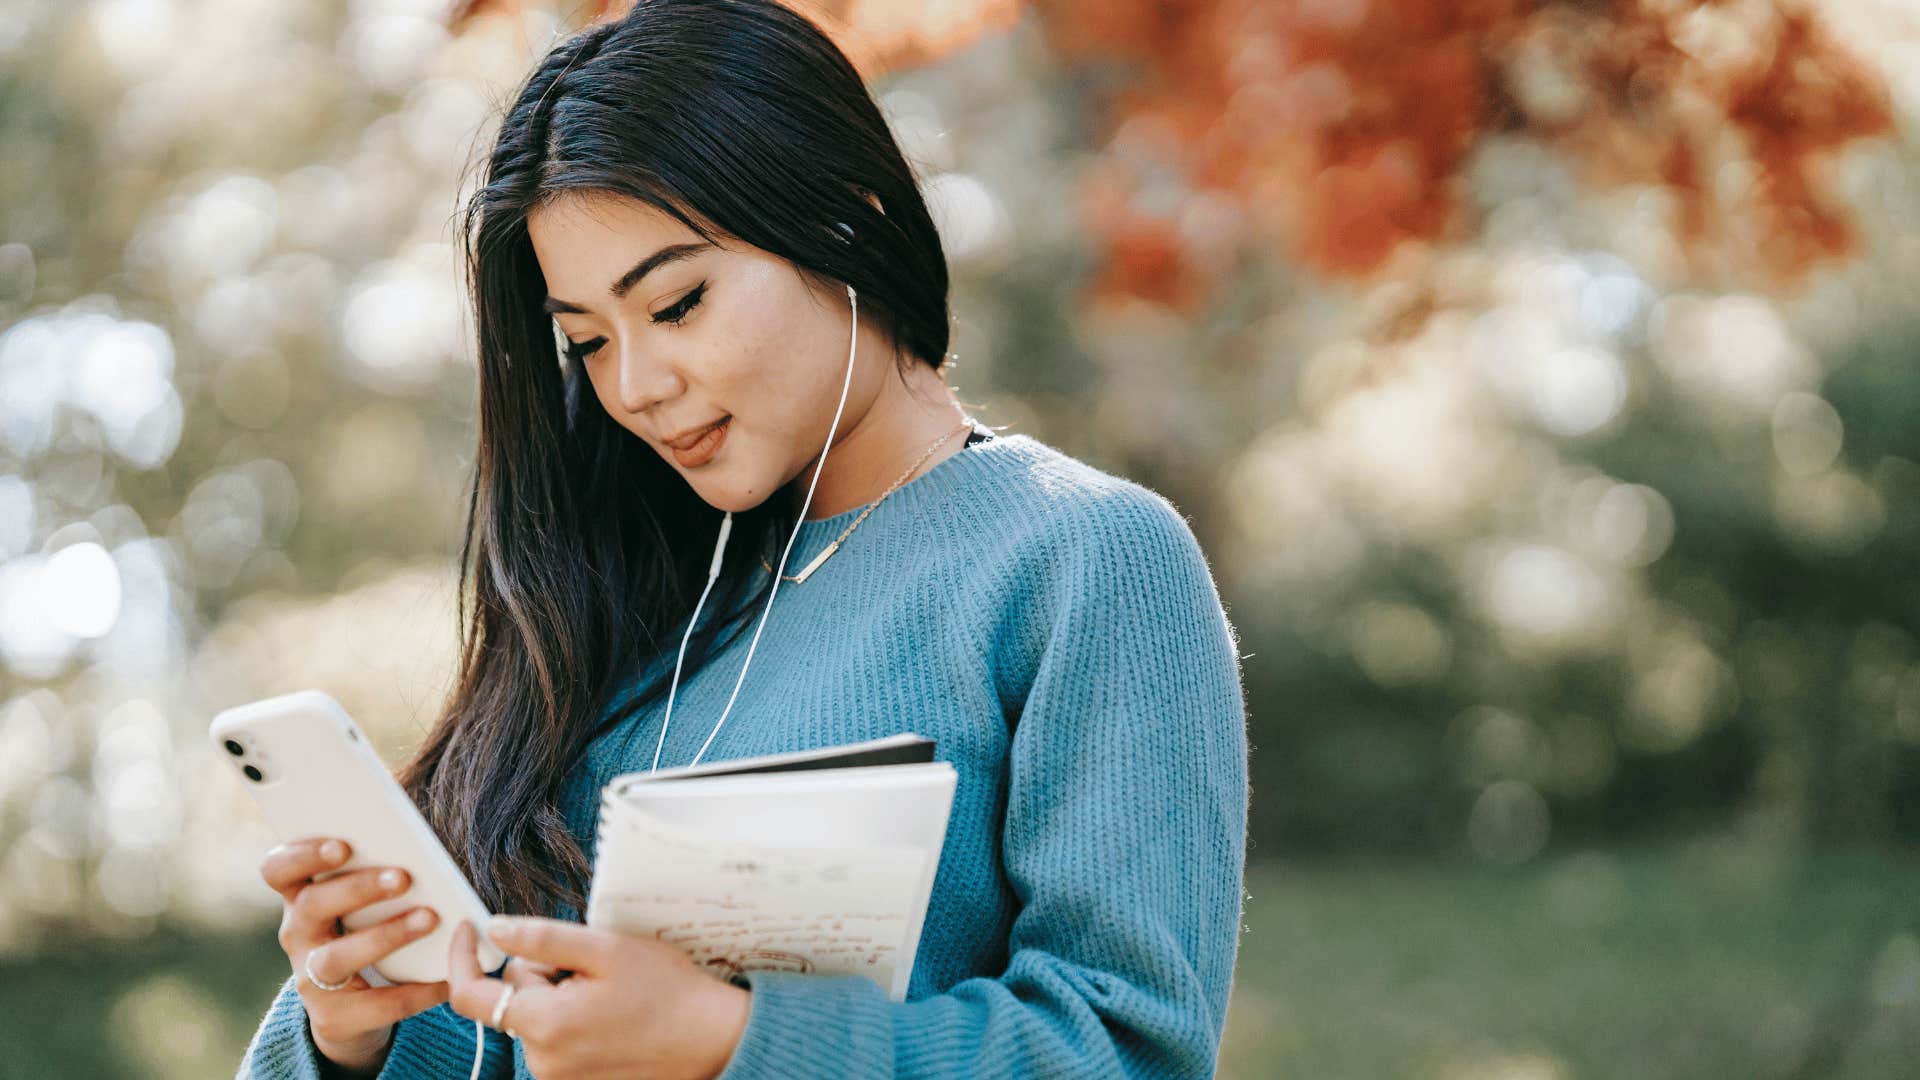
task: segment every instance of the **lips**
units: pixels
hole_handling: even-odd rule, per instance
[[[724,417],[707,425],[689,432],[677,438],[662,441],[672,449],[681,450],[689,449],[711,432],[718,425],[731,417]]]
[[[716,456],[730,429],[730,416],[710,427],[693,439],[692,443],[685,447],[674,446],[672,452],[674,459],[684,468],[692,468],[705,465]]]

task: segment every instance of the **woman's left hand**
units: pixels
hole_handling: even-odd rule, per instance
[[[526,916],[491,919],[487,936],[512,958],[500,979],[489,977],[478,965],[473,923],[464,920],[451,936],[449,1006],[458,1014],[490,1025],[494,1008],[509,984],[516,988],[501,1024],[522,1041],[528,1069],[542,1080],[581,1080],[605,1077],[641,1077],[665,1080],[710,1080],[724,1069],[745,1027],[750,1007],[750,992],[702,972],[682,950],[659,939],[616,934],[561,920]],[[550,980],[564,970],[573,974],[556,982]]]

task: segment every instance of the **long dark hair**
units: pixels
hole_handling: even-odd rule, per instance
[[[552,914],[558,901],[582,912],[591,865],[558,806],[565,778],[597,735],[663,695],[672,666],[623,701],[614,701],[641,666],[677,642],[706,578],[720,517],[662,457],[603,411],[582,368],[559,351],[526,221],[530,210],[562,193],[610,194],[645,201],[716,243],[715,231],[789,260],[809,281],[853,284],[861,310],[891,338],[896,364],[944,364],[949,336],[946,259],[914,175],[856,69],[817,26],[771,0],[640,0],[621,18],[582,30],[546,54],[506,108],[480,185],[461,215],[465,268],[477,325],[479,444],[460,559],[458,676],[440,717],[398,776],[493,913]],[[793,482],[755,508],[735,514],[734,537],[700,629],[689,643],[682,681],[749,627],[772,585],[771,576],[749,597],[742,588],[797,520],[803,485]]]

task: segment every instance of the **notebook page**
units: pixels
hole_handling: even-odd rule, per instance
[[[622,933],[654,936],[684,949],[707,972],[726,979],[744,970],[777,970],[826,974],[861,974],[873,980],[895,1001],[903,1000],[913,960],[908,938],[917,938],[929,854],[915,846],[875,844],[833,847],[773,846],[717,836],[608,801],[603,807],[595,872],[589,896],[587,924]]]

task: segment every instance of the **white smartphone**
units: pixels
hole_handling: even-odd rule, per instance
[[[484,934],[491,916],[433,830],[342,706],[322,690],[304,690],[223,710],[210,723],[209,734],[217,755],[231,764],[272,828],[281,841],[317,836],[341,838],[351,846],[346,864],[315,875],[316,882],[362,867],[400,866],[410,874],[410,886],[402,894],[375,902],[343,917],[342,925],[353,931],[419,906],[432,907],[440,917],[432,933],[398,948],[359,973],[375,986],[446,980],[452,932],[462,918],[471,920],[477,931],[477,958],[483,970],[494,971],[508,959]]]

